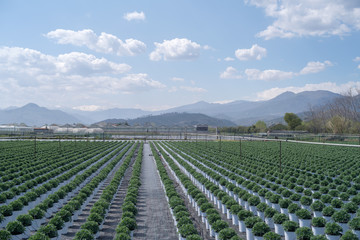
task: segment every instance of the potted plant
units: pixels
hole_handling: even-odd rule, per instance
[[[291,240],[296,238],[296,236],[295,232],[298,227],[299,229],[299,226],[297,222],[292,221],[288,220],[289,221],[285,221],[282,225],[284,230],[285,240]]]
[[[322,216],[322,211],[325,207],[325,204],[322,202],[318,200],[316,201],[315,202],[310,205],[312,206],[310,206],[314,214],[314,217],[322,217],[323,215]]]
[[[254,223],[256,224],[252,227],[252,231],[255,240],[262,240],[264,235],[268,232],[272,231],[271,230],[269,226],[264,222],[261,221],[261,222]]]
[[[221,218],[218,212],[215,213],[209,214],[208,213],[207,217],[209,224],[210,235],[213,237],[215,236],[215,232],[212,226],[216,221],[221,220]]]
[[[291,203],[293,204],[290,204],[288,208],[289,214],[289,219],[292,221],[298,222],[298,219],[296,215],[296,211],[300,209],[299,205],[295,203]]]
[[[298,217],[299,221],[299,226],[302,227],[306,227],[310,228],[311,220],[312,217],[310,212],[308,210],[304,209],[300,209],[296,211],[296,216]]]
[[[281,236],[276,233],[269,231],[271,232],[266,232],[268,233],[264,234],[263,239],[266,240],[281,240]]]
[[[259,197],[257,196],[252,196],[254,197],[250,197],[248,200],[250,207],[250,211],[252,211],[255,215],[257,211],[256,206],[261,202]]]
[[[340,240],[358,240],[359,238],[358,239],[357,235],[350,231],[345,232],[341,237]]]
[[[228,223],[222,220],[217,220],[216,222],[212,224],[212,227],[215,232],[215,239],[217,240],[219,239],[219,235],[220,231],[224,229],[229,227]]]
[[[277,213],[279,213],[276,210],[270,207],[266,209],[265,212],[265,220],[266,224],[268,224],[270,228],[274,228],[274,223],[272,217]]]
[[[303,198],[302,196],[300,200],[301,206],[301,207],[307,210],[310,210],[310,205],[312,204],[313,200],[311,197],[307,196],[303,196]]]
[[[350,214],[348,214],[345,210],[341,210],[336,212],[332,215],[332,219],[342,227],[344,233],[345,232],[348,230],[348,225],[346,224],[350,221],[351,217]]]
[[[314,234],[315,235],[323,235],[325,234],[325,230],[326,220],[324,218],[320,217],[313,217],[311,221],[311,227]]]
[[[359,237],[357,238],[360,238],[360,217],[355,217],[357,218],[353,218],[349,223],[349,225],[353,232],[355,234]]]
[[[226,229],[222,229],[219,233],[219,239],[221,240],[225,240],[232,239],[232,237],[237,236],[236,231],[231,228],[224,228]]]
[[[230,209],[231,215],[232,213],[232,221],[233,225],[236,225],[237,227],[238,223],[238,214],[242,209],[240,205],[236,204],[237,205],[232,205]]]
[[[250,211],[244,210],[240,210],[238,214],[239,224],[239,232],[244,232],[246,231],[245,220],[249,217],[253,216],[253,213]]]
[[[341,225],[340,227],[337,223],[331,222],[333,223],[328,222],[325,226],[325,231],[326,237],[330,240],[339,240],[341,235],[342,230]]]
[[[253,226],[258,222],[262,222],[261,218],[260,218],[256,216],[252,216],[254,217],[249,217],[245,219],[246,233],[247,240],[253,240],[254,238],[254,234],[253,236],[252,230]]]
[[[286,215],[282,213],[276,213],[273,217],[274,224],[275,230],[276,233],[282,236],[284,236],[284,230],[282,225],[285,221],[289,220],[288,219],[287,215]]]
[[[329,206],[328,206],[324,208],[322,212],[323,216],[326,220],[327,222],[331,222],[332,220],[331,216],[335,213],[335,209],[333,207]]]
[[[264,222],[265,218],[265,213],[264,215],[265,210],[269,207],[265,202],[262,202],[260,203],[256,206],[257,210],[257,214]]]
[[[296,235],[296,239],[299,240],[310,240],[313,235],[313,234],[310,228],[308,227],[301,227],[299,228],[295,231]]]
[[[280,212],[285,214],[287,215],[289,214],[288,209],[289,205],[293,202],[289,199],[281,199],[279,202],[280,208]]]

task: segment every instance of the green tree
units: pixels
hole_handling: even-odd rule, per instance
[[[302,121],[296,114],[292,113],[286,113],[284,117],[285,122],[286,122],[291,130],[295,130],[296,127],[300,125],[301,125]]]
[[[265,132],[267,128],[266,123],[263,121],[260,120],[256,122],[255,127],[258,132]]]

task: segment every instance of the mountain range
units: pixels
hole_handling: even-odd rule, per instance
[[[160,111],[144,111],[140,109],[125,108],[116,108],[104,110],[92,111],[68,110],[63,111],[59,110],[50,110],[32,103],[26,105],[22,107],[11,107],[0,111],[0,124],[19,123],[24,123],[31,126],[55,123],[57,124],[74,123],[80,123],[89,124],[110,119],[126,120],[135,119],[139,122],[146,122],[157,119],[158,122],[163,122],[158,118],[153,117],[157,115],[163,115],[168,118],[170,117],[165,113],[184,113],[203,114],[215,119],[211,121],[221,121],[228,120],[227,124],[234,123],[240,125],[250,125],[259,120],[263,120],[269,124],[274,123],[287,112],[291,112],[301,114],[309,110],[309,106],[317,106],[325,104],[342,95],[327,91],[304,91],[296,94],[292,92],[285,92],[272,99],[265,101],[247,101],[241,100],[224,104],[214,103],[209,103],[204,101]],[[195,119],[201,115],[191,115]],[[189,115],[183,117],[185,118],[189,120]],[[176,124],[183,124],[178,121]]]

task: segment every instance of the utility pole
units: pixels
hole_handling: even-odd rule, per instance
[[[281,142],[282,142],[280,139],[279,144],[280,144],[279,147],[280,145],[279,152],[279,168],[281,173],[282,171],[282,163],[281,162],[282,158],[281,151],[282,153],[282,149],[281,145],[282,147]]]

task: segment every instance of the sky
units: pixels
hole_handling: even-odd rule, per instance
[[[304,91],[327,90],[343,94],[351,88],[360,88],[360,0],[229,0],[225,1],[205,0],[152,0],[93,1],[47,0],[0,0],[0,108],[4,109],[10,106],[21,106],[31,102],[52,109],[73,109],[89,111],[113,108],[139,108],[145,110],[161,110],[202,101],[217,103],[225,103],[237,100],[267,100],[287,91],[299,92]]]

